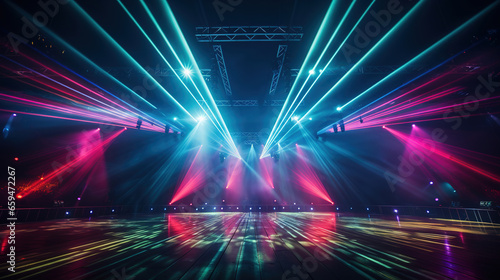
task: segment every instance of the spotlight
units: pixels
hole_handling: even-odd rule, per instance
[[[66,211],[65,214],[68,215],[69,215],[69,212]]]
[[[124,130],[127,130],[127,127],[124,127]]]
[[[13,159],[16,161],[20,160],[16,157]]]
[[[112,208],[112,212],[115,212],[114,208],[113,210]]]
[[[13,116],[16,117],[18,115],[14,113]]]
[[[142,124],[142,120],[139,118],[136,124],[136,127],[139,131],[140,129]]]
[[[17,198],[20,199],[22,198],[22,195],[17,195]]]
[[[79,197],[76,199],[79,201],[82,199]]]
[[[92,212],[94,211],[90,210],[90,214],[94,213]]]
[[[398,213],[398,209],[394,209],[394,213]]]
[[[417,125],[413,124],[412,123],[412,127],[415,127]]]
[[[100,128],[97,128],[98,131],[100,131]]]
[[[345,127],[343,119],[342,118],[339,122],[339,125],[341,132],[345,132]]]
[[[369,211],[369,208],[366,208],[367,211]]]
[[[312,120],[311,116],[309,119],[310,120]]]
[[[309,70],[309,74],[312,75],[316,74],[315,73],[315,71],[316,70],[313,69]]]
[[[428,210],[425,212],[428,214],[431,212]]]
[[[188,68],[184,68],[182,72],[185,78],[186,77],[191,77],[192,73],[192,70]]]
[[[176,121],[179,119],[176,117],[174,117],[173,120]]]
[[[294,121],[298,121],[299,119],[299,117],[297,116],[293,116],[292,119]]]
[[[439,200],[439,198],[436,197],[435,200],[437,203]]]
[[[337,107],[336,110],[340,112],[342,109],[341,107]]]
[[[429,184],[432,185],[434,184],[433,181],[430,181]]]
[[[385,129],[387,127],[384,125],[381,127]]]
[[[312,212],[313,210],[312,206],[311,208],[310,208]]]
[[[206,120],[205,116],[200,116],[197,118],[198,122],[202,122]]]

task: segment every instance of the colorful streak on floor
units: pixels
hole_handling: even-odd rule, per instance
[[[53,279],[331,279],[497,279],[498,255],[500,251],[500,225],[471,222],[403,217],[358,217],[335,213],[205,213],[201,214],[186,213],[119,219],[106,218],[87,220],[74,219],[22,224],[16,225],[16,274],[1,273],[0,279]],[[7,231],[2,233],[2,255],[7,255]],[[1,271],[7,272],[7,265],[4,261],[0,267]]]

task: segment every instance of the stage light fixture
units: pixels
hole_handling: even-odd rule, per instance
[[[417,125],[413,124],[412,123],[412,127],[415,127]]]
[[[428,210],[425,212],[428,214],[431,212]]]
[[[66,215],[69,215],[69,212],[65,212]]]
[[[140,130],[142,123],[142,119],[139,118],[136,124],[136,128],[139,130]]]
[[[113,210],[112,208],[112,212],[115,212],[114,208]]]
[[[381,127],[385,129],[387,127],[384,125]]]
[[[312,75],[316,74],[315,73],[315,71],[316,70],[313,69],[309,70],[309,74]]]
[[[91,209],[89,213],[92,214],[93,212]]]
[[[337,107],[336,110],[340,112],[342,109],[341,107]]]
[[[200,116],[197,118],[198,122],[204,122],[206,119],[206,117],[204,116]]]
[[[13,116],[16,117],[18,115],[14,113]]]
[[[438,202],[439,200],[439,198],[435,198],[435,201]]]
[[[173,120],[176,121],[179,119],[176,117],[174,117]]]
[[[435,183],[432,181],[430,181],[429,184],[432,185]]]
[[[299,117],[298,116],[294,116],[293,115],[292,120],[297,122],[299,119]]]
[[[20,199],[22,198],[22,195],[17,195],[17,198]]]
[[[312,119],[310,116],[309,120],[311,121]]]
[[[398,209],[394,209],[394,213],[398,213]]]
[[[16,161],[18,161],[18,158],[16,157],[13,159]]]
[[[82,199],[79,197],[76,199],[79,201]]]
[[[313,210],[312,206],[311,208],[310,208],[312,212]]]

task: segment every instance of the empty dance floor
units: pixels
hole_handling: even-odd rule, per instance
[[[386,217],[352,216],[334,213],[205,213],[199,214],[185,213],[118,219],[107,218],[87,220],[76,219],[20,224],[16,230],[16,279],[294,279],[498,279],[498,253],[500,249],[500,226],[484,223],[404,217]],[[2,254],[6,254],[6,239],[5,231],[2,240]],[[7,266],[3,263],[1,269],[6,272]]]

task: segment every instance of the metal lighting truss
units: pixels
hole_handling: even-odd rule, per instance
[[[200,42],[231,42],[254,41],[300,41],[303,36],[302,27],[274,26],[225,26],[221,27],[196,27],[196,39]]]

